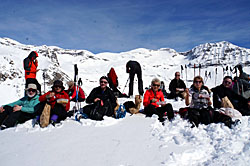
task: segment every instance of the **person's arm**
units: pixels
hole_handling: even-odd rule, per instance
[[[171,93],[175,92],[176,90],[176,86],[174,86],[174,81],[172,80],[169,85],[169,89]]]
[[[91,104],[89,103],[94,103],[94,101],[96,97],[96,89],[97,88],[93,89],[89,95],[86,100],[86,103]]]
[[[188,106],[190,104],[189,97],[189,89],[187,88],[186,87],[185,92],[186,92],[185,101],[186,106]]]
[[[40,102],[39,103],[39,99],[37,96],[35,99],[31,100],[29,105],[22,106],[21,111],[23,112],[30,113],[34,113],[35,112],[35,108]]]
[[[68,111],[69,111],[70,107],[70,100],[69,96],[65,91],[64,94],[65,99],[68,99],[68,103],[66,105],[65,110]]]
[[[147,90],[144,95],[143,103],[144,107],[147,107],[150,103],[150,94],[148,90]]]
[[[7,105],[13,107],[16,105],[20,105],[18,106],[22,105],[23,101],[25,97],[22,98],[12,103],[6,104]],[[5,106],[5,105],[4,104],[4,106]]]
[[[50,91],[48,92],[43,95],[39,97],[39,101],[42,102],[44,102],[48,100],[48,96],[51,92]]]

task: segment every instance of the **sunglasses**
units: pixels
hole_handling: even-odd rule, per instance
[[[161,87],[160,86],[159,84],[153,84],[153,86],[157,87]]]
[[[202,81],[194,81],[194,83],[202,83]]]
[[[226,84],[231,85],[232,83],[233,82],[225,81],[223,82]]]
[[[28,89],[28,92],[36,92],[36,90],[34,89]]]
[[[181,76],[179,75],[174,75],[177,76]]]
[[[60,86],[54,86],[55,90],[57,88],[63,88]]]
[[[107,83],[109,82],[104,81],[100,81],[100,83],[108,84]]]

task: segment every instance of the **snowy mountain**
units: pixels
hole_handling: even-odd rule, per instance
[[[62,122],[61,126],[55,128],[51,125],[43,129],[38,126],[32,127],[32,120],[13,128],[0,131],[0,149],[1,165],[15,166],[20,163],[25,166],[83,165],[127,166],[132,165],[179,165],[249,165],[250,159],[250,117],[243,117],[240,124],[231,130],[222,124],[201,125],[197,128],[190,128],[190,124],[178,116],[171,122],[166,122],[164,127],[157,119],[157,115],[147,119],[141,114],[130,116],[128,113],[124,119],[115,119],[107,117],[102,121],[95,121],[83,118],[80,123],[70,118]],[[120,91],[127,93],[128,89],[126,83],[128,76],[125,71],[125,65],[128,60],[135,60],[141,63],[144,87],[148,87],[153,77],[157,77],[168,86],[176,71],[180,71],[185,82],[189,87],[194,76],[199,74],[204,78],[206,85],[211,88],[220,84],[224,75],[237,75],[229,70],[224,70],[226,66],[233,67],[239,63],[243,64],[245,72],[250,73],[249,60],[250,49],[238,47],[228,42],[208,43],[200,45],[187,52],[177,52],[169,47],[155,50],[140,48],[126,52],[116,53],[104,53],[94,54],[86,50],[68,50],[53,46],[40,46],[24,45],[8,38],[0,38],[0,99],[2,105],[16,100],[24,95],[24,79],[23,60],[32,51],[37,51],[39,55],[38,60],[40,70],[37,75],[37,79],[42,84],[42,92],[45,86],[45,91],[50,90],[52,83],[55,79],[62,79],[67,89],[66,82],[74,77],[73,65],[78,64],[79,74],[83,82],[83,89],[88,95],[94,87],[98,86],[98,81],[101,76],[107,74],[111,67],[115,69],[118,76]],[[184,101],[166,100],[172,104],[175,111],[185,106]],[[137,83],[134,83],[134,94],[138,94]],[[128,100],[134,100],[121,98],[118,103],[123,103]],[[42,75],[44,71],[46,75],[45,84]],[[201,69],[197,68],[201,64]]]

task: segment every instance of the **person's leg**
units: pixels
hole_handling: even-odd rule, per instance
[[[144,91],[143,90],[143,85],[142,74],[141,70],[137,72],[138,82],[138,90],[140,95],[143,96]]]
[[[6,128],[13,127],[15,126],[22,112],[21,111],[17,111],[15,112],[11,112],[8,116],[3,122],[2,125],[6,127]]]
[[[156,109],[155,106],[154,106],[150,104],[149,106],[148,104],[148,106],[144,108],[144,112],[146,115],[146,117],[150,117],[154,114],[156,113]]]
[[[168,103],[169,104],[167,104],[163,107],[165,108],[167,112],[167,116],[169,120],[170,120],[174,118],[174,113],[172,105]]]
[[[17,120],[18,123],[24,123],[29,120],[35,118],[35,115],[31,113],[21,112],[20,110],[21,113],[18,119]]]
[[[133,91],[134,79],[135,74],[132,70],[129,75],[130,80],[129,87],[129,96],[132,96],[133,95]]]
[[[6,110],[1,113],[0,114],[0,125],[2,125],[2,124],[7,117],[12,111],[13,113],[13,107],[11,107],[7,105],[7,106],[2,107]]]
[[[174,92],[170,92],[170,94],[168,94],[167,98],[169,99],[173,99],[177,97],[178,95]]]
[[[200,114],[199,110],[194,109],[190,108],[188,110],[188,118],[190,123],[193,124],[193,126],[190,127],[194,127],[194,126],[194,124],[197,128],[200,122]]]
[[[51,119],[56,122],[60,122],[61,120],[65,120],[67,117],[67,111],[66,111],[64,106],[61,104],[56,103],[54,107],[51,111]],[[55,115],[57,116],[52,116]]]

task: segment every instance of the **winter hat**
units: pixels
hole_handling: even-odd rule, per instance
[[[32,51],[29,55],[28,57],[31,59],[31,58],[35,58],[38,57],[38,53],[36,51]]]
[[[54,82],[52,88],[52,89],[57,86],[62,88],[63,91],[65,88],[63,85],[63,82],[61,80],[57,80],[55,81]]]
[[[74,82],[72,81],[68,81],[70,82],[67,82],[68,87],[72,87],[74,84]]]
[[[32,84],[28,84],[28,87],[24,90],[33,89],[37,90],[37,88],[36,84],[30,83]]]
[[[98,80],[101,81],[102,79],[106,79],[108,83],[109,81],[109,80],[107,76],[103,76]]]

